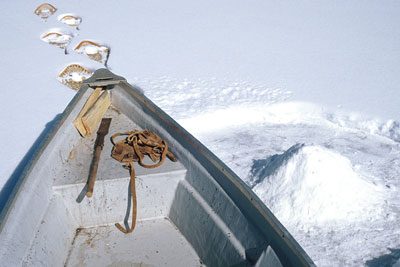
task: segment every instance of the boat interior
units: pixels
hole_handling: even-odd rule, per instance
[[[282,266],[280,262],[291,265],[290,260],[279,258],[276,252],[280,250],[279,244],[275,247],[271,237],[266,237],[265,230],[254,222],[232,196],[238,193],[226,191],[207,165],[202,163],[196,155],[205,148],[146,99],[138,89],[133,90],[128,83],[122,82],[105,88],[110,91],[112,103],[104,117],[113,118],[102,152],[92,198],[85,197],[90,165],[96,134],[83,139],[72,123],[93,90],[89,83],[82,87],[65,111],[59,124],[47,138],[24,173],[23,181],[11,204],[6,218],[1,227],[0,238],[1,244],[9,244],[0,248],[0,261],[10,266]],[[159,168],[147,169],[135,164],[136,177],[135,181],[138,210],[136,227],[132,233],[124,234],[115,227],[116,222],[129,226],[131,219],[130,175],[124,164],[111,157],[112,145],[110,138],[113,133],[129,131],[135,129],[151,129],[168,142],[169,149],[178,159],[177,163],[167,159]],[[209,163],[220,167],[220,173],[231,173],[213,156],[207,155]],[[183,139],[179,141],[173,132],[179,132]],[[240,182],[236,187],[243,191]],[[230,184],[239,183],[233,179]],[[247,191],[239,193],[248,196]],[[289,233],[283,232],[289,239]]]

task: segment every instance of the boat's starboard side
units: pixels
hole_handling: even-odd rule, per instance
[[[143,94],[142,91],[129,84],[127,81],[121,81],[119,85],[125,92],[125,97],[131,96],[137,103],[140,107],[142,112],[155,120],[157,127],[165,130],[167,134],[193,156],[196,162],[198,162],[218,184],[235,204],[243,215],[247,219],[263,234],[265,242],[273,248],[284,266],[316,266],[311,259],[297,242],[273,214],[245,183],[228,167],[218,158],[195,138]]]

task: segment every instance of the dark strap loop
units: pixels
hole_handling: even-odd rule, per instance
[[[135,227],[137,215],[137,203],[135,185],[135,172],[133,162],[138,162],[141,167],[148,168],[155,168],[163,164],[166,157],[173,161],[177,161],[176,157],[168,150],[168,145],[166,141],[161,138],[151,130],[144,130],[139,132],[139,131],[135,129],[132,131],[113,134],[111,140],[114,146],[112,154],[113,158],[122,162],[127,162],[126,166],[130,171],[130,176],[131,196],[133,201],[132,214],[132,222],[129,230],[122,227],[121,224],[117,223],[115,225],[122,233],[131,233]],[[155,164],[151,165],[144,164],[143,159],[147,154]],[[122,135],[129,135],[124,139],[115,144],[115,138]],[[132,150],[129,146],[133,146],[133,151],[134,155],[129,154]]]

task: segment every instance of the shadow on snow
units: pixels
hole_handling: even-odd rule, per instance
[[[394,249],[388,248],[390,252],[390,254],[383,255],[379,257],[375,258],[371,260],[366,261],[365,264],[368,267],[392,267],[400,258],[400,249]]]

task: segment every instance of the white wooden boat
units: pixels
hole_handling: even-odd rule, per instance
[[[315,266],[311,259],[255,194],[221,161],[172,119],[144,96],[140,89],[133,87],[123,78],[115,75],[105,69],[100,69],[86,81],[59,119],[45,135],[23,168],[7,195],[3,191],[0,219],[0,266],[254,266]],[[123,234],[113,224],[117,222],[123,222],[129,214],[129,172],[123,168],[121,163],[111,158],[112,144],[107,137],[97,173],[97,179],[92,199],[84,197],[84,188],[87,181],[95,136],[88,138],[82,138],[72,123],[94,88],[104,85],[111,94],[112,104],[106,114],[112,121],[108,137],[115,132],[147,128],[156,132],[169,143],[170,150],[177,156],[178,162],[167,161],[159,168],[149,170],[135,165],[138,212],[137,225],[132,234]],[[74,158],[69,154],[74,150]]]

